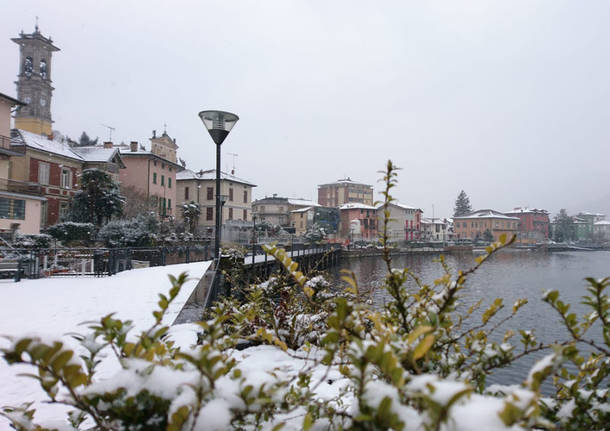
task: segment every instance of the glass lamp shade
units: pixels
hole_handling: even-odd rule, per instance
[[[221,111],[210,110],[199,112],[199,116],[216,144],[221,145],[235,124],[240,119],[237,115],[229,112]]]

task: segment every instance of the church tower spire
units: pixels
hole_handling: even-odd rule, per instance
[[[11,40],[19,45],[20,55],[20,64],[18,76],[16,83],[17,87],[17,98],[26,104],[18,109],[15,115],[15,128],[43,135],[50,135],[52,131],[51,104],[52,93],[54,89],[51,84],[51,65],[52,53],[61,50],[54,45],[50,37],[45,37],[40,33],[37,20],[35,30],[32,34],[19,33],[19,37]]]

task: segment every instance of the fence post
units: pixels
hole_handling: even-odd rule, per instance
[[[17,269],[14,280],[15,282],[19,282],[21,279],[22,261],[21,257],[18,261]]]
[[[186,246],[186,250],[185,255],[186,263],[190,263],[190,247],[188,246]]]

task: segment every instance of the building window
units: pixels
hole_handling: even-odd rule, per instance
[[[243,195],[243,203],[247,203],[248,201],[248,194],[247,190],[244,190]]]
[[[213,187],[207,187],[207,199],[208,201],[213,200]]]
[[[25,200],[15,199],[6,198],[0,197],[0,219],[14,219],[25,220]]]
[[[243,212],[243,220],[246,221],[247,221],[247,209],[244,209]]]
[[[165,169],[165,165],[166,164],[162,163],[161,168],[164,169]]]
[[[161,184],[159,185],[164,186],[165,184],[165,179],[164,175],[161,175]]]
[[[189,187],[185,187],[184,199],[187,200],[189,199]]]
[[[49,163],[39,162],[38,167],[38,182],[41,184],[48,185],[49,183]]]
[[[171,188],[171,182],[172,184],[171,180],[171,179],[172,178],[168,177],[168,188]]]
[[[66,202],[60,202],[59,209],[59,221],[64,221],[68,219],[69,213],[69,204]]]
[[[153,173],[153,184],[157,184],[157,173]]]
[[[213,220],[213,212],[214,208],[210,207],[206,208],[206,220],[210,221]]]
[[[229,188],[229,201],[231,201],[232,203],[233,199],[233,188]]]
[[[229,208],[228,215],[228,220],[233,220],[233,208]]]
[[[169,168],[169,172],[172,172],[172,168],[170,166]]]
[[[172,210],[171,199],[168,199],[168,201],[167,205],[169,214],[172,214]]]
[[[153,161],[153,164],[156,168],[157,164],[157,161]]]
[[[71,170],[66,168],[62,168],[61,172],[60,183],[60,187],[63,188],[67,189],[71,188],[72,184],[72,174]]]

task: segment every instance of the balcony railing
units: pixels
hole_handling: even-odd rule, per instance
[[[26,147],[22,146],[11,147],[11,141],[10,137],[2,135],[0,135],[0,149],[10,150],[11,151],[19,153],[23,153],[25,148]]]
[[[0,191],[6,191],[8,192],[26,194],[40,196],[44,194],[43,187],[37,183],[25,182],[0,178]]]

